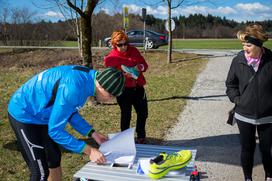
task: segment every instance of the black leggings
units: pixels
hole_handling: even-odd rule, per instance
[[[20,122],[15,119],[9,114],[10,123],[15,133],[20,151],[30,170],[31,174],[30,181],[46,181],[49,175],[49,168],[56,168],[60,166],[61,158],[61,152],[58,146],[48,135],[48,127],[49,126],[45,125],[25,124]]]
[[[267,177],[272,177],[272,155],[271,151],[272,147],[272,123],[269,124],[255,125],[241,121],[240,121],[236,119],[240,133],[241,149],[241,163],[245,177],[246,178],[250,178],[252,177],[252,173],[254,161],[254,155],[256,144],[256,140],[255,135],[257,130],[258,135],[259,139],[259,143],[262,159],[264,169],[266,178]]]
[[[136,126],[136,130],[138,138],[145,138],[146,136],[145,126],[147,117],[148,117],[148,109],[147,100],[145,92],[144,87],[137,87],[133,88],[125,88],[125,89],[121,96],[117,97],[117,101],[120,107],[121,111],[121,131],[128,129],[130,126],[131,116],[132,106],[133,106],[136,112],[137,116]]]

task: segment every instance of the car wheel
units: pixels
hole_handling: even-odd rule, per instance
[[[108,40],[106,44],[108,46],[106,47],[112,48],[111,40]]]
[[[148,40],[146,43],[146,47],[149,49],[150,49],[154,48],[154,44],[152,40]]]

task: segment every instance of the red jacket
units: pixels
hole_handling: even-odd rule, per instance
[[[134,79],[130,77],[126,77],[125,86],[125,87],[129,87],[144,86],[146,83],[146,81],[144,77],[142,72],[144,72],[147,70],[148,66],[145,60],[141,55],[137,48],[130,46],[128,46],[128,48],[126,52],[120,52],[115,48],[113,48],[111,52],[104,58],[104,63],[106,67],[113,67],[117,69],[121,70],[121,65],[124,65],[128,67],[132,67],[137,65],[138,69],[140,70],[140,74],[137,80]]]

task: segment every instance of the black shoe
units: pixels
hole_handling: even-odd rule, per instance
[[[137,138],[135,142],[137,144],[146,144],[146,139],[144,138]]]

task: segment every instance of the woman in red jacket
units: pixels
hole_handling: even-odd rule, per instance
[[[126,78],[125,83],[125,89],[123,93],[117,97],[118,106],[119,104],[121,111],[121,131],[128,129],[130,125],[132,106],[133,106],[136,112],[137,116],[136,126],[137,138],[136,143],[144,144],[146,135],[145,126],[148,115],[148,109],[147,100],[144,87],[146,83],[143,73],[147,70],[148,66],[145,60],[138,50],[138,49],[128,44],[128,38],[124,31],[113,31],[111,38],[112,49],[108,56],[104,57],[104,62],[106,67],[113,67],[118,69],[123,70]]]

